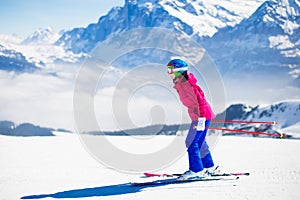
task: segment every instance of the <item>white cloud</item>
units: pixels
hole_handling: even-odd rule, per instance
[[[179,100],[176,90],[172,88],[172,82],[164,71],[155,71],[155,73],[147,68],[147,70],[140,69],[132,70],[126,72],[118,70],[110,70],[106,71],[98,82],[97,90],[92,95],[92,107],[99,127],[103,130],[110,130],[118,128],[123,129],[138,127],[154,124],[172,124],[190,121],[186,109]],[[74,91],[77,68],[67,67],[60,67],[58,74],[63,76],[52,76],[44,74],[17,74],[0,71],[0,105],[1,109],[0,116],[0,120],[11,120],[18,124],[28,122],[43,126],[55,128],[62,128],[74,130],[75,125],[74,121],[73,100]],[[274,77],[267,80],[257,77],[257,80],[233,77],[224,80],[227,99],[226,105],[233,103],[246,103],[252,105],[265,104],[292,99],[300,99],[299,87],[286,87],[287,82]],[[209,101],[212,102],[210,98],[212,93],[217,91],[205,91]],[[212,108],[218,107],[217,103],[225,104],[222,102],[213,101]],[[88,78],[86,84],[81,87],[96,87],[89,84],[89,79]],[[216,114],[224,110],[215,110]],[[86,121],[86,115],[81,118]],[[84,109],[86,104],[79,108]],[[203,85],[201,81],[199,83]]]
[[[73,82],[62,78],[52,76],[39,74],[22,74],[18,75],[11,73],[0,71],[0,88],[1,86],[0,101],[1,110],[0,117],[1,120],[11,120],[18,124],[26,122],[34,123],[38,125],[56,128],[64,128],[71,129],[73,128],[72,119],[72,102]]]
[[[112,130],[118,128],[132,128],[138,126],[144,126],[152,124],[177,123],[189,121],[186,110],[179,101],[176,91],[171,86],[171,81],[166,74],[166,81],[170,82],[170,85],[165,85],[148,80],[145,84],[141,84],[146,78],[133,79],[137,74],[131,75],[110,70],[101,79],[93,97],[94,101],[94,112],[96,116],[99,127],[103,130]],[[17,74],[0,71],[0,85],[1,89],[0,98],[0,105],[1,109],[0,116],[0,120],[11,120],[18,124],[28,122],[47,127],[56,128],[63,128],[71,130],[75,130],[73,103],[75,80],[74,72],[62,71],[58,74],[65,76],[52,76],[44,74]],[[79,109],[84,109],[85,103]],[[87,87],[91,87],[87,80]],[[116,73],[115,77],[112,73]],[[81,118],[86,120],[86,117]],[[89,126],[87,121],[87,128]]]

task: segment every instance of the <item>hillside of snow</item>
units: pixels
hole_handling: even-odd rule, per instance
[[[273,76],[282,75],[287,84],[295,86],[299,81],[299,30],[299,0],[256,0],[238,1],[234,0],[212,1],[205,0],[187,1],[178,0],[174,1],[168,0],[151,1],[139,0],[137,1],[125,1],[124,7],[114,7],[105,15],[100,17],[98,23],[92,23],[84,28],[76,28],[58,34],[50,28],[40,29],[21,41],[14,39],[9,39],[5,36],[0,36],[0,44],[8,48],[20,52],[26,57],[27,61],[39,67],[48,68],[55,68],[54,63],[79,63],[88,56],[84,53],[89,53],[101,42],[116,35],[139,28],[151,28],[156,27],[174,30],[187,35],[199,42],[199,44],[205,48],[216,64],[221,73],[232,75],[241,74],[250,69],[251,74],[265,76],[271,69]],[[138,60],[137,57],[151,57],[147,51],[142,54],[137,53],[133,59]],[[142,42],[133,37],[137,46],[143,46]],[[154,53],[153,59],[149,58],[149,62],[155,59],[157,53]],[[169,60],[169,55],[164,55],[160,55]],[[163,40],[164,35],[155,35],[159,37]],[[127,62],[123,62],[119,65],[126,66]],[[132,60],[128,56],[127,60]]]
[[[26,58],[22,53],[17,51],[13,49],[10,49],[0,44],[0,70],[10,71],[21,72],[32,72],[38,70],[37,66],[26,59]]]
[[[72,30],[65,32],[55,44],[62,46],[74,52],[90,52],[97,44],[97,43],[105,40],[111,35],[134,29],[143,27],[146,28],[156,27],[165,28],[181,32],[193,37],[211,36],[218,31],[218,29],[228,26],[233,26],[237,24],[243,19],[249,17],[264,0],[231,1],[231,0],[216,1],[200,0],[191,1],[175,0],[161,0],[157,1],[151,0],[142,0],[132,1],[125,1],[125,5],[122,7],[113,7],[108,14],[100,17],[97,23],[90,24],[85,28],[75,28]]]
[[[87,56],[83,53],[75,54],[73,52],[67,51],[62,47],[54,45],[54,43],[61,36],[50,28],[45,29],[40,29],[36,31],[31,35],[24,39],[11,35],[0,35],[0,43],[1,47],[0,51],[5,51],[2,49],[7,49],[11,51],[10,56],[4,53],[1,54],[2,60],[6,59],[8,63],[12,63],[16,62],[11,58],[19,55],[17,54],[23,55],[23,61],[29,65],[37,67],[41,70],[54,72],[58,69],[57,65],[61,65],[62,64],[66,65],[71,64],[77,64],[83,60]],[[23,72],[29,72],[27,70],[18,69],[20,70],[12,69],[3,60],[0,63],[2,70],[10,71]],[[15,67],[18,64],[14,64]]]
[[[142,173],[134,174],[122,173],[106,167],[95,160],[85,149],[76,135],[60,135],[56,137],[48,137],[20,138],[0,136],[0,163],[0,186],[1,200],[18,199],[85,199],[89,200],[96,199],[131,199],[152,200],[154,196],[159,199],[172,199],[176,200],[187,199],[194,200],[201,198],[209,199],[238,200],[244,199],[253,200],[283,200],[295,200],[300,198],[299,188],[300,182],[300,163],[297,152],[299,151],[300,140],[278,140],[262,138],[221,137],[212,149],[212,153],[216,164],[225,172],[250,172],[250,177],[242,177],[238,180],[232,181],[222,181],[200,182],[143,187],[131,187],[130,182],[147,180],[140,177]],[[122,144],[123,151],[134,152],[156,151],[164,147],[166,143],[172,141],[174,137],[156,136],[159,138],[144,138],[144,146],[137,145],[142,141],[138,138],[124,137],[109,137],[113,145]],[[153,169],[148,171],[163,173],[181,173],[187,170],[187,154],[183,154],[180,159],[168,164],[166,168],[158,170]],[[127,162],[135,162],[134,159]]]
[[[41,28],[36,31],[23,40],[22,43],[23,44],[27,45],[32,44],[52,44],[58,40],[61,35],[55,32],[54,31],[51,27],[47,27],[49,28],[43,29]]]
[[[232,77],[231,75],[236,76],[250,71],[252,75],[269,77],[273,77],[281,76],[281,80],[288,80],[287,75],[290,76],[291,81],[298,78],[300,66],[299,60],[300,56],[300,41],[299,37],[300,33],[300,0],[271,0],[263,3],[250,17],[243,20],[234,27],[226,27],[220,30],[211,38],[204,39],[202,44],[214,60],[223,74]],[[272,70],[272,74],[268,73]]]
[[[279,102],[269,105],[262,105],[252,106],[241,104],[235,104],[230,106],[223,112],[217,115],[216,119],[227,120],[231,120],[251,122],[275,122],[277,123],[272,125],[260,124],[238,124],[232,123],[224,124],[225,127],[237,130],[241,130],[258,131],[270,133],[285,133],[295,138],[300,138],[300,131],[299,127],[300,119],[300,102],[295,100],[296,101]]]
[[[100,17],[98,23],[92,23],[84,28],[76,28],[58,34],[50,28],[40,29],[18,43],[14,40],[8,40],[5,36],[0,36],[0,43],[6,47],[22,53],[30,63],[42,68],[55,69],[55,63],[80,63],[87,57],[86,53],[90,53],[99,43],[109,38],[122,33],[139,28],[148,28],[159,27],[185,34],[199,42],[212,58],[221,73],[230,79],[238,74],[242,74],[250,70],[250,75],[264,76],[269,75],[270,80],[280,74],[287,85],[295,87],[299,82],[299,36],[299,1],[287,0],[259,0],[235,1],[228,0],[224,1],[200,1],[164,0],[154,1],[139,0],[137,1],[125,1],[124,7],[114,7],[105,15]],[[145,63],[137,58],[141,57],[148,57],[148,62],[155,61],[157,53],[165,59],[158,59],[158,62],[169,59],[170,55],[160,52],[154,53],[146,51],[142,53],[137,52],[135,56],[126,56],[125,60],[136,60],[136,63]],[[129,39],[134,40],[136,45],[142,48],[143,42],[134,37]],[[121,62],[119,66],[131,66],[129,62]],[[164,35],[156,35],[160,40],[164,40]],[[272,71],[272,76],[267,72]],[[15,41],[13,43],[7,41]]]
[[[296,102],[284,102],[271,105],[267,106],[259,106],[255,108],[254,108],[243,116],[241,118],[242,120],[257,121],[275,121],[279,124],[281,128],[285,128],[289,126],[294,125],[299,122],[300,116],[300,105],[299,101],[294,101]]]

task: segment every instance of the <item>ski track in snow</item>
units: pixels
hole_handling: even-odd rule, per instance
[[[139,180],[138,175],[120,173],[104,167],[91,157],[81,144],[78,136],[70,134],[62,134],[55,137],[32,137],[28,138],[0,136],[0,171],[0,200],[26,199],[126,199],[171,199],[221,199],[225,200],[258,199],[286,199],[300,199],[299,185],[300,181],[300,162],[298,154],[300,146],[300,140],[285,140],[265,138],[235,137],[231,136],[221,137],[217,144],[212,150],[215,161],[224,172],[251,172],[250,177],[242,177],[236,181],[195,182],[191,183],[136,187],[130,186],[128,182]],[[186,155],[171,166],[157,172],[170,173],[179,173],[187,169],[187,159]],[[156,136],[162,138],[162,145],[170,137],[162,136]],[[121,138],[125,143],[129,138],[123,137]]]

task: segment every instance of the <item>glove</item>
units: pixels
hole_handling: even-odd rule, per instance
[[[202,117],[200,117],[198,118],[197,131],[204,131],[205,129],[205,124],[206,118]]]

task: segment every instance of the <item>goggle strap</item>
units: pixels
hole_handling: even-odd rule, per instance
[[[188,67],[183,67],[185,68],[180,68],[172,69],[173,72],[186,71],[188,70]]]

